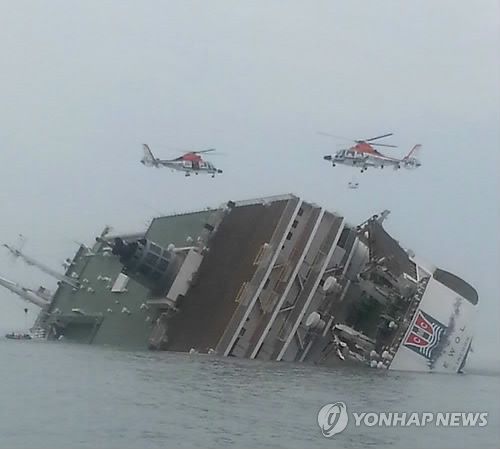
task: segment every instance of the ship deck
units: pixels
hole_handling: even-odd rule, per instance
[[[201,352],[206,352],[211,348],[215,348],[239,304],[235,300],[242,285],[251,280],[258,266],[253,263],[262,245],[270,240],[288,201],[277,201],[268,207],[258,204],[234,208],[222,221],[210,245],[212,249],[204,258],[199,270],[196,281],[179,306],[180,312],[171,318],[168,325],[168,351],[188,351],[192,348]]]

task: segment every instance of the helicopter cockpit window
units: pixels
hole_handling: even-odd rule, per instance
[[[183,166],[187,168],[192,168],[192,162],[190,161],[183,161]]]
[[[347,157],[354,157],[354,155],[355,155],[353,151],[347,151],[346,154]]]
[[[341,150],[337,152],[336,156],[339,157],[344,157],[345,155],[345,150]]]
[[[207,163],[202,161],[199,164],[200,168],[203,169],[207,168]]]

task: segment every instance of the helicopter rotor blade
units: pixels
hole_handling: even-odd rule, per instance
[[[377,146],[393,148],[397,148],[397,146],[396,145],[384,144],[380,144],[374,143],[369,145],[373,146]]]
[[[394,133],[389,133],[384,135],[383,135],[360,141],[355,141],[358,143],[365,142],[369,142],[383,138],[392,136],[393,134]]]
[[[216,149],[215,149],[211,148],[213,149],[209,149],[198,151],[192,151],[195,153],[199,154],[211,152],[216,151]]]
[[[364,143],[373,142],[373,141],[387,137],[389,137],[393,135],[393,133],[389,133],[368,139],[364,140],[357,140],[349,138],[342,136],[334,135],[327,133],[319,131],[318,134],[325,136],[330,137],[337,139],[341,139],[346,140],[357,143]],[[377,143],[370,143],[370,145],[375,146],[379,146],[393,148],[397,148],[397,146],[396,145]]]

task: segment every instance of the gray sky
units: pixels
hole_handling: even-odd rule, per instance
[[[29,237],[24,250],[54,267],[75,253],[77,240],[90,244],[106,223],[121,231],[142,230],[154,215],[217,205],[223,201],[290,192],[344,214],[351,223],[360,221],[385,208],[392,210],[386,229],[423,259],[465,278],[479,290],[481,305],[475,352],[484,357],[499,349],[499,104],[499,14],[497,1],[465,2],[446,0],[395,1],[234,2],[226,1],[0,1],[0,156],[0,199],[1,205],[0,240],[13,243],[20,232]],[[356,191],[345,188],[354,171],[346,167],[331,168],[321,157],[335,150],[337,142],[316,134],[320,130],[361,139],[394,131],[395,155],[403,155],[414,143],[423,143],[422,168],[414,172],[385,170],[356,175],[362,186]],[[211,158],[225,173],[217,179],[202,177],[186,179],[180,174],[144,168],[139,162],[142,142],[148,142],[159,157],[172,155],[166,145],[200,149],[215,147],[227,155]],[[18,262],[12,264],[5,253],[0,253],[0,274],[35,287],[40,281],[53,288],[54,282]],[[24,325],[23,302],[1,290],[0,329],[9,329]]]

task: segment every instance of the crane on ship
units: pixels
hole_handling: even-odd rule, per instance
[[[36,291],[25,287],[19,284],[2,277],[0,277],[0,286],[1,286],[7,289],[20,297],[25,300],[42,308],[46,308],[50,303],[52,296],[49,291],[44,288],[45,287],[41,287]]]
[[[35,266],[45,273],[63,283],[75,288],[79,288],[79,282],[54,270],[51,268],[39,262],[33,258],[25,254],[19,249],[14,248],[6,244],[2,244],[15,258],[19,258],[23,261],[30,266]]]

